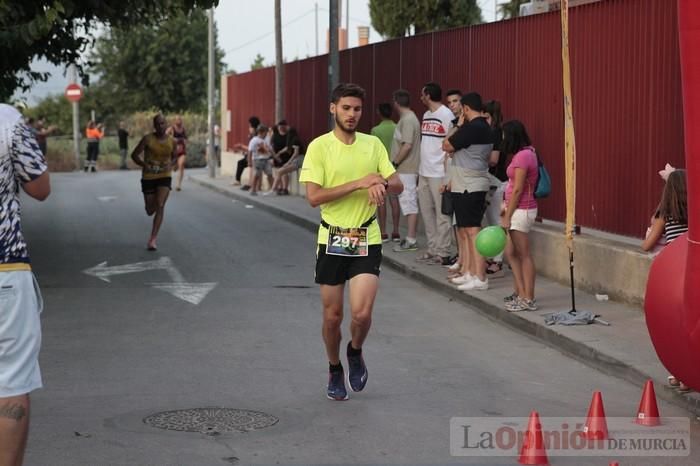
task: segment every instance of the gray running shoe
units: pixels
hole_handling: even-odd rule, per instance
[[[416,251],[418,249],[417,244],[417,242],[409,242],[408,240],[404,239],[403,239],[398,245],[393,247],[393,252],[397,252]]]

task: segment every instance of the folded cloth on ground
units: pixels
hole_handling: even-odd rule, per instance
[[[599,316],[589,311],[564,311],[556,313],[548,314],[544,316],[546,325],[552,325],[556,324],[565,325],[585,325],[594,323],[595,319]]]

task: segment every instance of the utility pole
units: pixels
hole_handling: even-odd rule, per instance
[[[346,2],[346,8],[345,23],[346,39],[345,43],[346,49],[350,49],[350,44],[349,23],[349,8],[350,0],[345,0]]]
[[[215,45],[214,40],[214,8],[212,7],[207,11],[208,21],[208,138],[207,151],[208,169],[209,177],[214,178],[216,175],[216,156],[214,150],[214,90],[215,84],[214,61],[215,61],[214,52]]]
[[[77,101],[72,103],[73,125],[73,141],[75,161],[76,170],[80,172],[80,140],[79,117],[79,104]],[[69,68],[70,84],[77,84],[77,69],[75,64],[70,64]]]
[[[281,12],[281,0],[275,0],[274,6],[275,10],[274,14],[275,20],[275,48],[276,52],[275,75],[275,122],[278,122],[284,118],[284,65],[283,60],[282,37]]]
[[[329,87],[328,100],[329,102],[334,88],[338,85],[339,77],[339,58],[338,43],[339,15],[338,0],[329,0],[329,60],[328,83]],[[333,117],[329,113],[329,129],[332,129],[334,124]]]
[[[316,54],[314,55],[318,56],[319,54],[319,41],[318,20],[318,3],[315,3],[315,42]]]

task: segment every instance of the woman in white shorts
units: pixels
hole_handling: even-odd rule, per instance
[[[528,236],[537,215],[537,203],[534,195],[538,177],[538,165],[537,156],[524,126],[520,121],[514,120],[503,124],[503,152],[512,157],[506,170],[508,177],[502,214],[501,224],[509,233],[505,253],[512,270],[514,279],[514,292],[505,298],[507,310],[513,312],[537,309],[534,294],[536,272],[534,262],[531,255]]]

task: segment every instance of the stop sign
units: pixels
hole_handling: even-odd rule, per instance
[[[82,89],[79,84],[73,83],[67,86],[64,94],[67,99],[72,102],[78,102],[81,98],[83,94]]]

